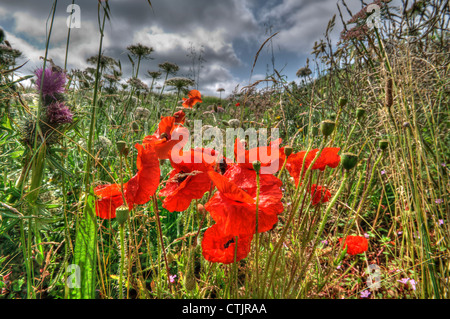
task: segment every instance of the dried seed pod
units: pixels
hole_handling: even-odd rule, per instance
[[[346,105],[348,101],[347,98],[343,97],[340,97],[338,102],[339,106],[343,107],[344,106]]]
[[[335,122],[331,120],[324,120],[326,121],[322,121],[320,125],[320,129],[322,133],[324,136],[328,136],[332,134],[334,130],[335,126]]]
[[[293,148],[289,146],[286,146],[284,149],[284,154],[287,156],[291,155],[293,151]]]
[[[261,167],[261,162],[257,160],[254,160],[252,164],[255,171],[258,172],[260,171]]]
[[[361,108],[357,108],[356,112],[356,116],[358,121],[362,121],[361,120],[364,116],[366,111],[364,110],[366,109]]]
[[[124,153],[128,153],[127,150],[128,149],[125,141],[117,141],[116,144],[118,150],[120,154],[124,155],[128,155]]]
[[[343,167],[347,170],[349,170],[355,167],[357,163],[358,159],[358,157],[356,154],[352,153],[345,153],[341,156]]]
[[[379,142],[379,146],[381,150],[383,150],[387,149],[387,148],[389,144],[387,140],[380,140]]]
[[[129,211],[127,207],[123,206],[122,206],[116,210],[116,219],[119,224],[122,225],[127,221],[129,215]]]

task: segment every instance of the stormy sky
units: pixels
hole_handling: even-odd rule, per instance
[[[102,53],[121,61],[124,81],[131,76],[132,67],[127,55],[127,46],[138,43],[154,48],[151,58],[141,63],[139,77],[148,84],[152,81],[145,75],[147,71],[157,71],[159,63],[167,61],[175,63],[181,67],[176,76],[189,77],[192,60],[188,55],[190,46],[198,52],[203,48],[203,67],[200,73],[199,90],[205,95],[218,95],[217,88],[225,88],[222,98],[232,92],[237,85],[241,87],[265,77],[267,73],[272,73],[272,65],[290,81],[299,81],[295,74],[298,69],[305,66],[307,57],[314,72],[314,65],[311,53],[314,42],[323,38],[329,20],[337,13],[336,25],[331,35],[334,44],[338,41],[342,26],[338,12],[336,0],[151,0],[152,7],[144,0],[109,0],[111,15],[106,27]],[[6,32],[7,39],[13,47],[23,51],[23,62],[29,60],[22,70],[22,74],[30,74],[43,63],[39,57],[44,55],[46,38],[53,0],[0,0],[0,25]],[[71,28],[68,69],[83,69],[90,66],[85,59],[98,53],[100,35],[99,31],[96,0],[75,0],[75,4],[79,5],[81,15],[80,28]],[[63,67],[68,33],[67,21],[69,14],[66,9],[73,0],[58,0],[48,56],[57,64]],[[251,71],[255,56],[263,42],[274,32],[279,32],[261,51],[251,78]],[[354,14],[361,9],[361,0],[347,0],[347,5]],[[351,17],[343,10],[345,21]]]

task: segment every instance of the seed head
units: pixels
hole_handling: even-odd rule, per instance
[[[356,166],[358,160],[358,156],[356,154],[352,153],[345,153],[341,155],[343,167],[347,170],[349,170]]]
[[[380,140],[379,142],[379,146],[381,150],[383,150],[387,149],[387,148],[389,144],[390,143],[386,140]]]
[[[366,111],[364,110],[366,109],[361,108],[357,108],[356,112],[356,116],[358,121],[362,121],[361,120],[364,116]]]
[[[125,206],[120,206],[116,211],[116,219],[119,224],[122,225],[127,221],[129,215],[129,211],[127,207]]]
[[[334,130],[335,126],[335,122],[331,120],[323,120],[320,125],[320,129],[322,133],[324,136],[328,136],[332,134]]]

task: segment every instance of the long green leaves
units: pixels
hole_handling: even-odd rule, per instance
[[[79,276],[75,282],[79,284],[71,287],[69,295],[71,299],[88,299],[95,298],[96,274],[96,267],[97,263],[96,258],[96,239],[97,235],[96,226],[96,218],[95,214],[94,201],[91,196],[88,196],[85,205],[84,214],[78,226],[76,236],[75,254],[74,257],[73,264],[80,268]]]

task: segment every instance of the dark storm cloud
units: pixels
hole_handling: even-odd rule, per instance
[[[127,56],[127,46],[138,43],[153,47],[152,60],[142,61],[140,74],[143,80],[149,81],[144,76],[147,70],[157,70],[160,62],[169,61],[180,65],[179,75],[188,76],[192,61],[187,55],[192,45],[198,52],[203,48],[203,84],[207,95],[219,86],[230,88],[243,81],[248,81],[252,65],[257,51],[266,38],[275,32],[279,32],[261,51],[253,74],[261,78],[272,66],[272,57],[277,70],[283,70],[290,80],[296,80],[295,73],[298,68],[303,66],[312,49],[313,43],[323,37],[328,22],[337,11],[336,0],[164,0],[151,0],[152,8],[146,0],[109,0],[111,21],[106,26],[103,53],[121,61],[125,78],[130,77],[132,68]],[[16,0],[12,1],[0,0],[0,22],[6,30],[11,43],[23,52],[30,61],[30,68],[36,68],[41,62],[38,57],[43,55],[46,36],[46,24],[53,2],[52,0]],[[81,29],[72,29],[70,39],[69,68],[86,68],[86,59],[91,56],[97,54],[100,35],[98,30],[97,11],[97,0],[75,0],[81,9]],[[66,25],[68,15],[66,8],[73,0],[58,0],[49,53],[56,63],[63,63],[68,29]],[[333,42],[337,42],[342,26],[338,15],[335,28],[331,34]],[[358,0],[350,0],[346,2],[352,11],[357,13],[362,3]]]

